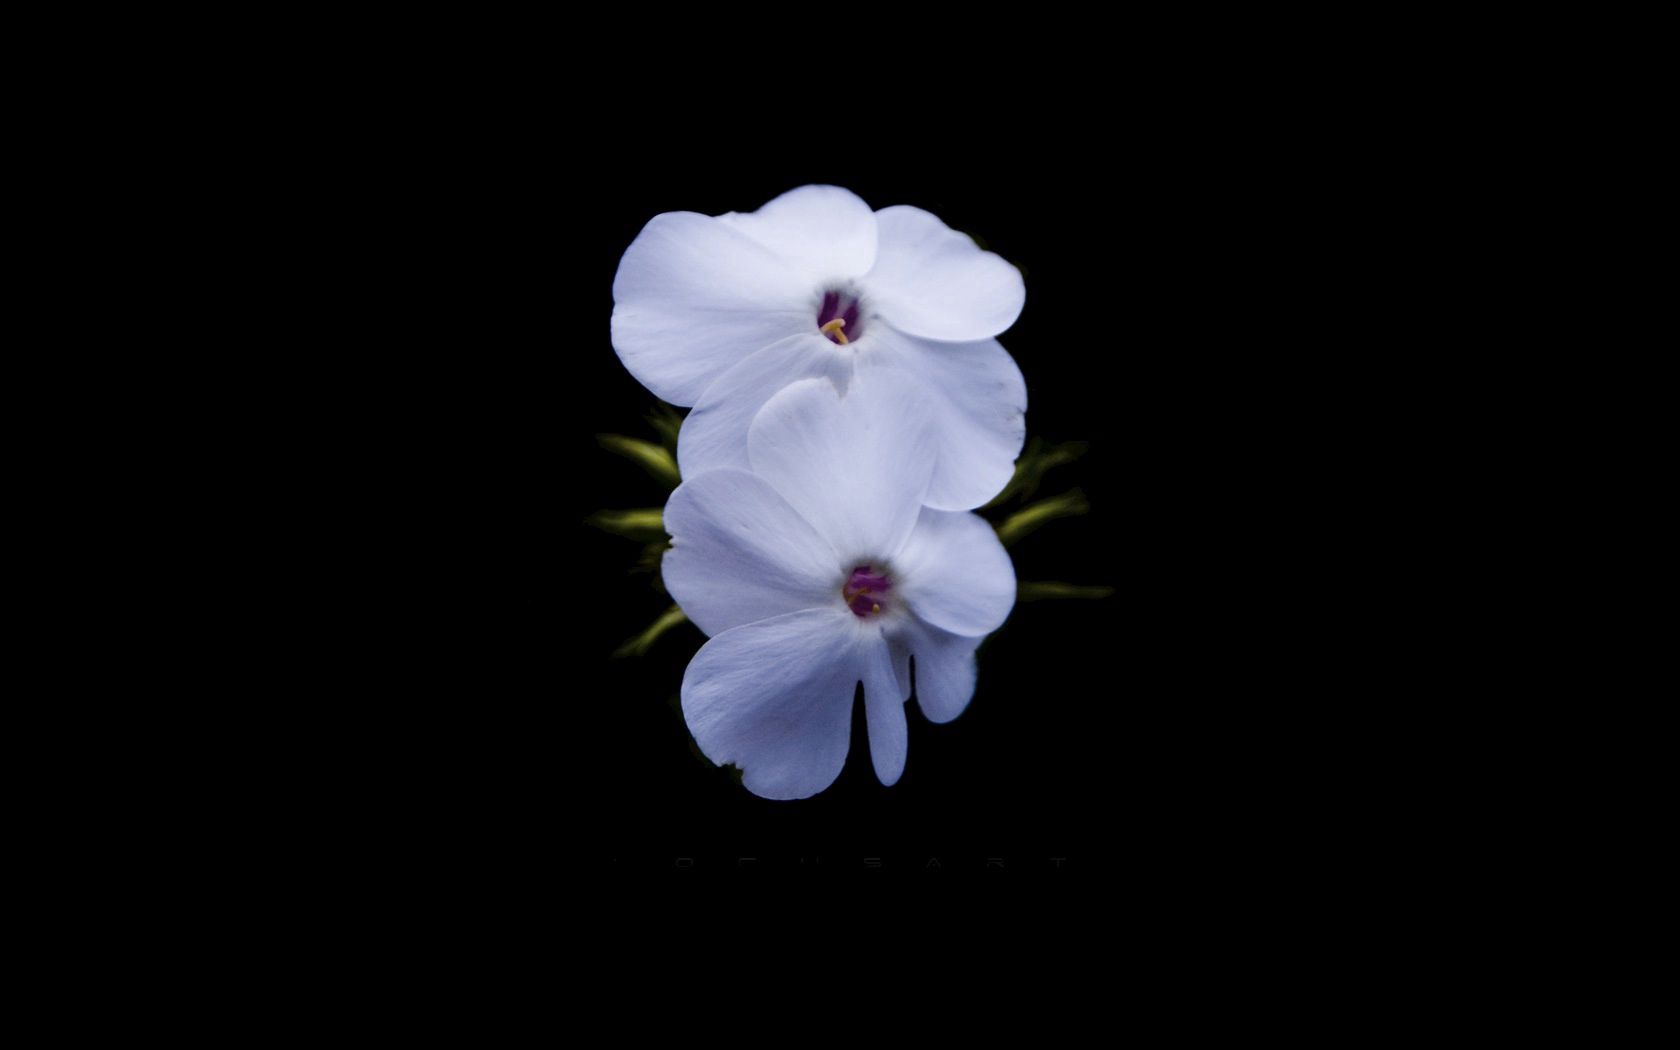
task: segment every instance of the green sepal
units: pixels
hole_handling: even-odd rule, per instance
[[[586,523],[603,531],[644,542],[661,540],[666,537],[662,516],[662,510],[658,508],[641,508],[625,510],[604,510],[596,512],[585,519]]]
[[[669,488],[674,488],[681,483],[681,476],[673,453],[665,447],[643,440],[615,434],[599,434],[596,439],[602,448],[636,462],[653,478]]]
[[[621,645],[613,654],[615,658],[645,655],[658,640],[671,629],[687,621],[687,617],[678,606],[672,605],[643,632]]]
[[[1016,597],[1017,603],[1054,599],[1074,599],[1095,600],[1110,597],[1114,592],[1114,587],[1099,585],[1079,585],[1053,581],[1024,581],[1018,583]]]
[[[1059,518],[1081,515],[1089,511],[1090,506],[1081,490],[1074,489],[1066,493],[1030,504],[995,526],[1000,541],[1008,547],[1049,521]]]

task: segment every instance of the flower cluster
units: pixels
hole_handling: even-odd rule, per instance
[[[807,798],[833,783],[848,756],[854,692],[862,684],[871,759],[882,784],[896,783],[907,759],[905,703],[914,696],[927,719],[945,723],[962,712],[975,690],[974,649],[1008,617],[1016,598],[1015,569],[991,525],[972,512],[1009,484],[1023,444],[1026,394],[1020,371],[995,337],[1015,321],[1025,300],[1020,271],[923,210],[901,206],[872,211],[857,196],[836,187],[807,185],[747,214],[666,213],[652,219],[623,255],[614,284],[613,344],[626,368],[655,395],[691,410],[680,426],[676,456],[683,480],[662,512],[671,543],[661,566],[666,587],[688,617],[710,638],[686,668],[681,692],[683,715],[699,747],[714,763],[738,765],[746,788],[769,799]]]

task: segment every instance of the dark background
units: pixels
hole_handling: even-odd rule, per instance
[[[475,161],[446,168],[459,203],[403,230],[410,283],[396,304],[418,349],[387,394],[419,437],[422,497],[411,513],[426,538],[412,611],[435,617],[407,669],[428,701],[407,714],[415,755],[435,793],[434,816],[488,848],[613,879],[682,871],[737,872],[738,857],[759,857],[758,873],[819,861],[825,871],[854,872],[875,856],[890,870],[985,871],[988,857],[1041,877],[1107,871],[1144,856],[1162,881],[1211,877],[1206,854],[1273,849],[1307,806],[1323,806],[1325,778],[1294,761],[1330,709],[1301,693],[1324,673],[1301,659],[1337,621],[1333,593],[1276,541],[1334,537],[1337,521],[1289,506],[1300,453],[1320,436],[1297,420],[1288,391],[1320,354],[1285,324],[1300,275],[1300,216],[1231,166],[1264,164],[1235,146],[1173,150],[1185,133],[1165,126],[1127,132],[1152,146],[1144,166],[1107,147],[1020,132],[1006,158],[977,148],[970,135],[929,133],[914,151],[844,154],[779,142],[751,152],[723,148],[699,132],[677,139],[598,143],[587,166],[557,165],[550,143],[519,141],[495,124],[463,135]],[[1027,297],[1021,320],[1001,337],[1028,381],[1028,435],[1091,443],[1083,460],[1049,474],[1040,496],[1082,487],[1092,513],[1048,524],[1012,549],[1019,578],[1113,585],[1108,600],[1023,603],[981,651],[977,695],[959,720],[935,727],[911,703],[909,763],[894,788],[876,783],[859,719],[847,765],[835,785],[809,801],[756,799],[694,751],[676,703],[683,668],[703,637],[685,624],[642,659],[609,656],[669,605],[633,567],[639,546],[584,525],[593,510],[658,505],[662,489],[594,441],[602,431],[651,436],[641,419],[656,403],[619,364],[610,344],[611,285],[619,257],[646,221],[664,210],[745,211],[811,181],[847,186],[876,208],[903,202],[928,209],[1024,269]]]
[[[1391,139],[1370,99],[1307,67],[1219,77],[1195,62],[1131,64],[1159,42],[1136,36],[1117,54],[1079,56],[1074,83],[1055,73],[1028,85],[994,53],[949,51],[972,68],[881,107],[862,103],[825,74],[757,76],[731,99],[706,92],[726,63],[692,54],[651,97],[618,90],[657,71],[645,55],[605,73],[557,54],[407,52],[410,72],[322,92],[314,110],[184,179],[181,192],[207,200],[209,292],[183,284],[164,300],[217,326],[215,348],[186,393],[262,433],[255,455],[234,427],[191,425],[193,450],[221,451],[258,497],[191,525],[188,542],[234,536],[228,583],[253,559],[272,576],[254,623],[233,608],[209,610],[263,653],[230,661],[276,686],[271,704],[219,696],[206,726],[242,719],[207,748],[236,775],[192,782],[262,845],[253,867],[343,898],[344,876],[369,859],[366,900],[420,885],[402,920],[421,930],[438,901],[527,912],[567,901],[556,885],[579,871],[608,881],[742,873],[735,859],[823,857],[824,871],[869,878],[868,855],[918,879],[937,855],[947,877],[1003,856],[1008,877],[1124,876],[1127,899],[1151,908],[1162,890],[1290,919],[1261,893],[1286,882],[1313,893],[1364,870],[1406,870],[1396,842],[1420,822],[1383,817],[1388,800],[1440,793],[1435,741],[1459,739],[1457,680],[1428,666],[1430,652],[1476,642],[1450,623],[1484,611],[1397,578],[1435,582],[1423,560],[1462,528],[1461,502],[1441,497],[1409,451],[1443,421],[1437,392],[1462,390],[1467,335],[1429,310],[1444,294],[1480,294],[1435,209],[1461,199],[1459,161]],[[698,632],[684,628],[639,662],[608,657],[667,604],[628,570],[636,547],[583,525],[592,510],[656,503],[661,491],[593,442],[599,431],[634,432],[652,400],[618,365],[609,336],[612,272],[639,228],[657,212],[747,210],[809,181],[846,185],[874,205],[913,203],[980,237],[1026,272],[1025,313],[1002,340],[1026,373],[1030,434],[1092,443],[1085,460],[1050,477],[1045,493],[1080,484],[1094,511],[1030,535],[1013,553],[1022,577],[1114,585],[1110,600],[1023,605],[984,650],[976,698],[954,724],[931,727],[911,704],[908,768],[891,790],[876,783],[859,733],[839,782],[814,800],[780,804],[754,798],[694,755],[673,699]],[[252,821],[241,770],[275,816]],[[1360,832],[1381,848],[1349,856]]]
[[[1139,545],[1136,518],[1159,510],[1138,484],[1164,442],[1138,415],[1138,404],[1155,402],[1147,421],[1159,422],[1161,392],[1145,363],[1159,348],[1135,318],[1152,289],[1135,261],[1137,217],[1128,218],[1103,170],[1027,181],[1016,168],[972,164],[957,156],[945,165],[890,168],[811,157],[757,168],[685,163],[668,170],[622,172],[567,215],[561,274],[554,330],[532,346],[535,375],[510,374],[486,418],[508,433],[521,485],[533,490],[529,518],[508,525],[537,555],[523,584],[539,701],[557,710],[574,744],[555,746],[587,783],[575,844],[580,860],[628,872],[671,869],[679,856],[716,871],[755,856],[761,866],[861,868],[866,857],[921,870],[935,857],[946,870],[979,870],[998,857],[1010,871],[1075,871],[1104,865],[1153,790],[1138,774],[1139,753],[1159,754],[1163,741],[1138,736],[1150,705],[1174,702],[1140,667],[1159,665],[1157,631],[1144,630],[1137,581],[1159,554]],[[596,448],[597,432],[651,435],[641,418],[655,402],[618,363],[610,344],[611,283],[620,255],[649,217],[667,210],[745,211],[809,181],[846,185],[876,208],[902,202],[928,209],[1024,269],[1028,305],[1004,340],[1028,381],[1028,434],[1091,443],[1087,456],[1048,475],[1040,497],[1079,485],[1093,504],[1090,515],[1049,523],[1013,548],[1019,578],[1112,585],[1108,600],[1024,603],[984,646],[975,700],[956,722],[935,727],[910,706],[910,758],[898,785],[882,788],[870,767],[859,708],[848,763],[835,785],[809,801],[777,802],[756,798],[697,754],[676,700],[684,667],[704,638],[689,624],[670,633],[647,657],[611,660],[609,654],[670,604],[633,566],[638,546],[581,524],[594,509],[658,505],[663,491],[631,464]]]
[[[667,184],[634,180],[603,202],[587,240],[593,284],[575,379],[588,393],[565,420],[557,481],[572,502],[560,527],[579,553],[579,583],[598,600],[573,637],[588,680],[600,683],[600,777],[613,784],[611,821],[600,830],[601,846],[625,865],[671,863],[679,854],[701,864],[737,864],[741,855],[773,863],[860,867],[866,856],[890,865],[981,866],[990,858],[1032,870],[1091,863],[1110,827],[1094,821],[1120,772],[1116,742],[1106,736],[1115,705],[1125,701],[1126,572],[1122,524],[1128,512],[1123,480],[1129,445],[1119,391],[1102,378],[1112,372],[1101,360],[1123,352],[1118,317],[1102,318],[1105,307],[1076,301],[1106,283],[1085,272],[1094,254],[1067,250],[1071,241],[1114,242],[1120,231],[1055,220],[1041,199],[996,173],[938,176],[815,162],[756,172],[695,171]],[[756,798],[698,757],[675,704],[684,664],[704,638],[690,625],[672,633],[646,658],[607,663],[602,657],[669,603],[641,578],[625,575],[636,546],[577,527],[579,510],[658,503],[662,492],[631,465],[592,449],[597,431],[646,431],[637,420],[653,401],[618,364],[606,336],[611,277],[623,249],[649,217],[665,210],[747,211],[788,189],[814,180],[847,186],[876,207],[902,202],[928,209],[958,229],[970,231],[1025,271],[1029,306],[1004,339],[1028,380],[1030,433],[1052,440],[1089,440],[1091,453],[1049,475],[1039,497],[1081,484],[1094,506],[1092,515],[1047,524],[1013,550],[1020,578],[1112,584],[1117,592],[1108,600],[1025,603],[982,649],[980,681],[971,707],[953,723],[936,727],[911,708],[910,756],[903,779],[889,789],[878,784],[868,758],[860,705],[848,764],[835,785],[809,801],[775,802]]]
[[[492,825],[515,827],[556,797],[569,829],[554,838],[575,861],[638,870],[691,856],[702,869],[741,857],[858,868],[866,855],[893,864],[980,866],[987,857],[1035,870],[1095,864],[1120,831],[1124,813],[1111,807],[1129,773],[1120,712],[1141,700],[1135,675],[1137,551],[1125,524],[1140,511],[1131,478],[1149,443],[1126,407],[1138,399],[1125,362],[1140,351],[1127,325],[1126,233],[1118,210],[1061,182],[1053,196],[1009,170],[965,163],[893,170],[814,157],[748,166],[657,161],[555,186],[552,196],[516,162],[482,198],[484,209],[419,249],[469,277],[429,310],[442,327],[425,333],[428,345],[458,333],[467,349],[426,387],[437,394],[436,459],[456,489],[441,519],[473,553],[458,568],[475,613],[465,618],[481,654],[465,671],[478,705],[459,730],[484,749],[460,763],[475,809],[495,807]],[[912,203],[979,237],[1024,271],[1028,298],[1020,321],[1002,338],[1028,381],[1028,435],[1091,443],[1086,457],[1047,476],[1040,497],[1081,486],[1093,512],[1046,525],[1012,550],[1021,579],[1114,585],[1111,599],[1025,603],[982,649],[978,692],[957,721],[935,727],[911,704],[909,764],[892,789],[875,781],[859,713],[847,766],[831,789],[800,803],[759,800],[697,754],[676,704],[683,668],[704,637],[689,624],[669,633],[647,657],[612,660],[611,653],[671,604],[646,576],[631,573],[640,545],[584,525],[593,510],[660,505],[665,491],[633,465],[596,447],[599,432],[654,436],[642,419],[656,402],[620,365],[610,343],[611,285],[620,256],[646,221],[664,210],[746,211],[810,181],[845,185],[876,207]],[[554,220],[522,230],[518,211],[533,202]]]

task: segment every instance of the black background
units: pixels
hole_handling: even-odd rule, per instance
[[[1121,231],[1059,221],[1003,172],[883,172],[813,160],[765,172],[697,171],[666,183],[633,181],[604,203],[589,245],[595,265],[589,341],[576,364],[580,386],[591,392],[567,421],[561,487],[576,486],[573,509],[657,503],[661,492],[633,468],[591,448],[595,431],[635,430],[651,399],[619,365],[603,335],[617,258],[647,218],[665,210],[748,211],[786,189],[816,180],[847,186],[876,207],[903,202],[928,209],[955,227],[973,232],[1025,271],[1029,305],[1005,340],[1028,380],[1030,432],[1054,440],[1087,440],[1093,451],[1049,476],[1040,497],[1080,484],[1095,506],[1092,515],[1048,524],[1014,549],[1020,578],[1111,584],[1117,593],[1107,600],[1042,602],[1018,606],[1009,623],[982,649],[980,683],[970,708],[953,723],[937,727],[911,711],[910,761],[899,784],[884,789],[870,767],[859,707],[849,761],[835,785],[809,801],[776,802],[755,798],[695,754],[675,703],[684,663],[704,638],[689,625],[673,633],[646,659],[607,663],[600,658],[668,603],[624,570],[636,547],[560,522],[580,556],[576,571],[584,592],[599,598],[576,633],[580,661],[602,691],[600,777],[613,785],[613,815],[598,847],[626,865],[671,865],[679,855],[699,865],[738,864],[742,855],[770,864],[861,868],[866,857],[887,866],[1053,869],[1093,863],[1109,827],[1091,819],[1119,773],[1119,747],[1106,734],[1125,692],[1125,468],[1128,444],[1120,393],[1104,377],[1115,373],[1102,359],[1122,352],[1117,300],[1079,302],[1107,282],[1085,271],[1102,242],[1116,246]],[[1090,248],[1069,256],[1068,244],[1088,238]]]
[[[1133,777],[1124,711],[1150,701],[1138,677],[1137,542],[1127,522],[1141,511],[1135,480],[1152,442],[1129,407],[1156,396],[1137,389],[1138,336],[1125,322],[1138,282],[1126,264],[1128,224],[1098,180],[1033,184],[1011,169],[967,162],[897,169],[812,155],[772,165],[656,164],[589,180],[584,198],[551,201],[562,214],[558,241],[532,229],[528,275],[500,258],[473,287],[486,312],[470,336],[477,349],[452,394],[470,463],[457,461],[488,520],[472,521],[485,616],[506,634],[486,684],[522,698],[489,697],[515,741],[505,767],[489,755],[477,759],[515,795],[501,802],[529,815],[525,791],[571,797],[569,830],[556,838],[575,864],[629,873],[671,867],[682,856],[702,871],[757,856],[759,865],[862,870],[865,856],[892,867],[979,869],[996,857],[1010,870],[1067,871],[1098,865],[1123,830],[1122,785]],[[1108,600],[1023,603],[983,648],[976,698],[956,722],[935,727],[911,704],[909,761],[900,783],[884,789],[870,766],[859,709],[850,757],[837,783],[811,800],[778,803],[754,797],[696,753],[676,705],[683,667],[705,638],[689,624],[669,633],[647,657],[613,660],[610,654],[670,604],[646,576],[631,573],[639,545],[585,526],[586,515],[602,508],[658,506],[665,492],[630,463],[598,448],[594,436],[607,431],[653,437],[642,418],[656,402],[620,365],[610,343],[611,284],[621,254],[648,219],[663,211],[743,212],[811,181],[846,186],[877,208],[900,202],[926,208],[1023,268],[1028,296],[1020,321],[1002,338],[1028,381],[1028,434],[1091,443],[1084,458],[1047,476],[1040,497],[1080,486],[1093,504],[1091,514],[1047,524],[1012,550],[1020,578],[1111,585]],[[534,318],[523,296],[546,306]]]
[[[416,565],[400,585],[408,616],[426,621],[402,658],[418,701],[402,708],[407,757],[435,793],[429,815],[491,850],[511,851],[535,871],[559,867],[612,880],[686,872],[740,874],[739,857],[760,858],[753,869],[869,874],[864,857],[900,872],[997,872],[1076,878],[1146,856],[1161,879],[1208,877],[1207,853],[1275,848],[1308,806],[1324,806],[1323,777],[1294,762],[1328,710],[1302,694],[1324,671],[1301,658],[1337,623],[1333,594],[1285,548],[1336,534],[1336,520],[1289,507],[1303,452],[1318,438],[1286,405],[1313,352],[1284,326],[1300,274],[1300,217],[1230,165],[1256,162],[1237,146],[1175,150],[1181,134],[1166,126],[1129,132],[1150,146],[1147,166],[1102,145],[1020,131],[1004,156],[962,133],[930,134],[909,151],[808,149],[802,139],[728,149],[694,129],[667,138],[607,137],[558,165],[551,144],[520,139],[495,123],[462,134],[473,157],[425,180],[457,201],[431,215],[381,216],[368,231],[394,240],[407,285],[391,298],[413,356],[397,340],[388,399],[408,436],[388,462],[419,466],[400,541]],[[651,435],[640,420],[655,402],[619,364],[610,344],[611,284],[620,256],[646,221],[662,211],[741,212],[812,181],[846,186],[875,207],[904,203],[926,208],[1023,268],[1027,293],[1021,320],[1001,337],[1028,381],[1028,434],[1091,443],[1085,459],[1050,474],[1041,495],[1081,486],[1092,513],[1049,524],[1011,550],[1020,578],[1113,585],[1110,599],[1022,604],[983,649],[975,700],[956,722],[935,727],[911,704],[909,763],[892,789],[875,782],[859,720],[847,765],[835,785],[809,801],[759,800],[696,754],[675,704],[684,665],[703,637],[685,624],[640,660],[609,656],[669,603],[631,570],[638,546],[583,524],[593,510],[658,505],[662,489],[594,441],[602,431]]]

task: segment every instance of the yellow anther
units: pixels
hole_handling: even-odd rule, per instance
[[[846,345],[850,342],[842,330],[847,322],[842,318],[835,318],[821,326],[820,331],[825,334],[833,336],[840,345]]]
[[[872,603],[872,613],[878,614],[881,610],[881,607],[879,603]]]

